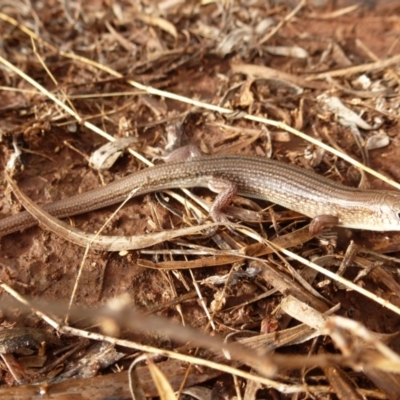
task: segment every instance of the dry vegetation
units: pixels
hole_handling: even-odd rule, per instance
[[[109,252],[86,237],[87,248],[72,243],[65,225],[57,234],[35,227],[6,236],[0,240],[1,329],[0,334],[0,395],[2,399],[53,399],[123,399],[144,397],[214,399],[400,399],[400,367],[398,255],[400,234],[336,229],[314,238],[308,232],[308,218],[263,202],[242,200],[228,210],[235,223],[230,230],[220,226],[210,232],[206,210],[215,195],[199,189],[134,199],[113,214],[115,207],[91,212],[66,220],[82,232],[119,236],[119,252]],[[89,190],[143,168],[181,144],[195,144],[207,153],[260,155],[295,164],[351,186],[400,189],[400,142],[399,135],[400,9],[395,2],[381,1],[374,10],[341,1],[315,8],[318,1],[96,1],[30,1],[0,2],[1,132],[1,218],[20,211],[29,199],[39,205]],[[117,159],[98,168],[92,154],[109,140],[118,143]],[[6,164],[15,163],[13,179],[7,184]],[[136,236],[127,252],[123,236]],[[41,215],[41,224],[48,226],[50,218]]]

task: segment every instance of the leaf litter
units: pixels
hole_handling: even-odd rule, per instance
[[[3,398],[35,399],[50,391],[55,397],[79,391],[81,399],[132,395],[127,371],[135,358],[137,381],[146,397],[175,398],[173,392],[188,387],[203,387],[201,398],[224,396],[250,399],[318,397],[398,399],[399,387],[399,325],[398,252],[400,235],[395,232],[383,233],[338,230],[314,239],[305,235],[307,218],[266,203],[239,200],[227,210],[235,222],[236,235],[220,226],[199,232],[212,197],[207,191],[192,190],[130,201],[102,228],[114,209],[101,210],[69,219],[65,230],[119,237],[159,237],[159,241],[146,243],[147,249],[114,253],[94,249],[87,240],[82,248],[70,242],[65,234],[33,228],[1,238],[0,254],[2,298],[1,332],[3,349],[0,393]],[[388,189],[400,181],[398,127],[400,46],[397,33],[399,7],[392,1],[378,1],[373,9],[362,3],[318,1],[284,2],[202,2],[190,1],[86,3],[52,1],[6,4],[0,9],[2,83],[1,180],[0,216],[18,213],[20,206],[7,185],[4,170],[11,156],[18,172],[13,178],[20,190],[38,205],[82,192],[150,165],[175,143],[196,144],[206,153],[266,155],[307,168],[348,185]],[[117,151],[106,171],[91,169],[87,160],[108,141],[132,142],[127,152]],[[24,335],[43,337],[45,331],[49,349],[32,349],[47,357],[40,368],[18,356]],[[182,229],[186,235],[178,238],[165,232]],[[101,350],[99,343],[112,345]]]

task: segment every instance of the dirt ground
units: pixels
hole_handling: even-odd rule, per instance
[[[89,165],[89,156],[108,141],[91,126],[116,138],[135,137],[129,148],[158,164],[160,156],[181,145],[195,144],[207,153],[259,155],[297,165],[352,187],[396,190],[388,183],[359,169],[334,154],[287,131],[289,126],[367,165],[395,182],[400,182],[399,92],[400,52],[400,6],[397,1],[275,2],[271,1],[231,2],[126,2],[120,1],[62,2],[0,3],[1,65],[0,219],[20,212],[22,207],[7,183],[4,170],[16,147],[21,151],[14,176],[19,188],[37,205],[64,199],[126,176],[147,166],[126,150],[108,170],[99,171]],[[246,251],[258,241],[242,233],[235,235],[223,228],[218,228],[219,236],[187,236],[139,250],[112,252],[85,249],[41,227],[32,227],[0,238],[0,278],[2,285],[0,351],[4,334],[24,335],[23,343],[0,360],[0,396],[8,399],[39,398],[38,385],[54,399],[131,398],[126,372],[135,356],[159,349],[166,379],[176,391],[187,371],[189,376],[186,386],[197,384],[203,394],[183,394],[181,398],[225,398],[268,399],[345,398],[400,399],[399,327],[400,291],[398,273],[400,233],[367,231],[335,228],[327,235],[284,247],[336,274],[340,268],[344,278],[371,293],[371,298],[321,273],[309,277],[303,263],[284,253],[259,255],[257,260],[236,259],[221,261],[230,249]],[[248,360],[233,348],[232,361],[215,359],[216,344],[204,345],[199,336],[184,338],[176,331],[152,330],[144,316],[124,312],[138,312],[165,317],[162,323],[195,328],[199,335],[223,340],[228,334],[243,337],[279,338],[279,332],[298,326],[306,317],[291,318],[281,305],[290,295],[322,314],[339,304],[333,315],[347,317],[309,340],[253,348]],[[162,201],[152,194],[129,201],[107,225],[102,235],[141,235],[198,224],[188,206],[167,195]],[[263,210],[259,222],[241,222],[269,241],[303,228],[309,219],[257,200],[244,206]],[[70,224],[86,232],[97,232],[117,207],[113,206],[65,219]],[[168,351],[239,368],[235,387],[232,374],[185,360],[178,367]],[[139,376],[147,397],[157,397],[153,378],[140,376],[148,368],[143,366]],[[46,357],[41,366],[26,366],[28,355],[20,353],[20,347],[31,347],[30,357]],[[256,366],[257,355],[273,361],[275,374]],[[111,341],[113,354],[108,361],[97,346]],[[206,189],[192,189],[193,193],[210,202],[216,196]],[[346,116],[332,105],[335,97],[347,110]],[[47,348],[40,347],[41,339],[28,339],[45,332]],[[66,304],[73,303],[70,320],[65,324]],[[48,315],[60,329],[58,334],[43,316]],[[250,373],[259,378],[258,384],[243,373]],[[265,272],[269,267],[278,277],[273,278]],[[268,297],[261,297],[271,289],[277,290]],[[287,287],[276,282],[288,278]],[[250,120],[248,115],[265,119]],[[236,113],[221,112],[221,107]]]

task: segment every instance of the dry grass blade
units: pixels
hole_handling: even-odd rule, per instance
[[[203,257],[199,259],[187,261],[168,261],[155,263],[142,259],[138,260],[138,265],[149,268],[170,270],[168,269],[193,269],[207,267],[213,267],[238,262],[245,260],[262,261],[259,257],[273,253],[274,249],[267,243],[264,244],[262,238],[255,238],[259,239],[259,243],[252,244],[240,249],[240,253],[233,251],[220,250],[216,251],[212,249],[204,249],[197,251],[192,251],[191,254],[196,254],[205,255],[212,254],[212,257]],[[296,247],[312,239],[313,237],[309,230],[308,224],[306,227],[276,238],[270,242],[282,248]],[[175,254],[189,254],[183,251],[176,251]],[[173,251],[168,250],[166,253],[173,254]],[[163,251],[156,251],[157,254],[161,254]],[[150,253],[143,250],[143,254]],[[241,229],[238,225],[237,230]]]
[[[153,380],[157,388],[158,395],[159,395],[161,400],[175,400],[177,399],[171,386],[167,378],[152,360],[148,359],[147,363]]]
[[[400,308],[378,296],[361,287],[346,279],[322,267],[305,259],[290,251],[285,249],[276,247],[278,251],[297,260],[303,264],[312,268],[328,277],[333,280],[353,290],[358,292],[364,296],[374,301],[382,306],[387,308],[399,315],[400,315]]]
[[[323,82],[309,82],[304,78],[281,71],[270,68],[265,66],[246,64],[238,64],[236,63],[231,65],[232,71],[233,73],[242,74],[252,77],[261,78],[269,80],[280,80],[284,82],[289,82],[304,88],[323,89],[327,89],[329,86]]]

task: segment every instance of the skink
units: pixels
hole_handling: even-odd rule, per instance
[[[325,178],[313,172],[265,158],[234,155],[215,155],[198,157],[186,161],[172,162],[141,170],[105,186],[55,202],[43,205],[42,208],[51,214],[60,218],[80,214],[122,202],[133,189],[137,189],[134,196],[173,188],[208,187],[217,192],[216,185],[209,182],[227,183],[231,185],[230,189],[236,188],[238,194],[248,197],[270,201],[313,218],[323,215],[338,217],[338,225],[350,228],[379,231],[400,231],[400,193],[380,190],[362,190],[345,186]],[[0,237],[37,224],[36,220],[27,212],[20,213],[0,220]],[[227,194],[225,200],[229,201],[231,195]]]

